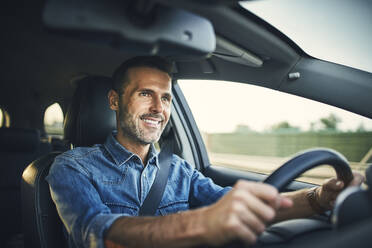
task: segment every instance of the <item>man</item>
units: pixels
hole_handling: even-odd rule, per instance
[[[151,187],[159,167],[154,147],[170,117],[172,96],[170,64],[164,59],[157,57],[136,57],[125,62],[115,71],[113,88],[108,95],[110,108],[116,112],[117,124],[117,131],[110,135],[104,144],[88,148],[76,148],[57,157],[47,178],[50,185],[52,196],[68,234],[69,247],[189,247],[203,244],[210,245],[219,245],[238,239],[250,244],[254,243],[258,235],[263,232],[268,223],[286,219],[309,216],[331,208],[334,200],[343,187],[343,182],[333,179],[328,180],[322,187],[298,191],[293,193],[279,194],[276,189],[268,185],[240,180],[231,188],[222,188],[191,167],[188,163],[177,156],[173,155],[167,185],[155,217],[138,217],[138,211]],[[355,174],[351,185],[359,185],[364,178],[359,174]]]

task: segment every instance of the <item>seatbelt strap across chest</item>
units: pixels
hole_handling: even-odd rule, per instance
[[[174,148],[174,139],[172,135],[169,135],[165,141],[160,152],[158,157],[158,161],[160,169],[158,171],[156,175],[153,183],[148,194],[139,210],[139,216],[154,216],[159,205],[163,195],[168,179],[168,177],[172,160],[172,156]]]

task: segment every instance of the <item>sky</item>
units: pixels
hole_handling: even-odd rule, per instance
[[[370,72],[372,72],[372,52],[371,48],[372,40],[372,1],[366,0],[267,0],[263,1],[241,2],[242,6],[247,8],[254,13],[274,26],[285,34],[303,49],[307,53],[317,58],[349,66]]]

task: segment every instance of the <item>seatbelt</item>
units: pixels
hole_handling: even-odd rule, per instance
[[[153,183],[148,194],[139,210],[139,216],[154,216],[159,205],[163,195],[168,179],[174,146],[174,139],[171,133],[166,139],[158,156],[160,169],[158,171],[156,175]]]

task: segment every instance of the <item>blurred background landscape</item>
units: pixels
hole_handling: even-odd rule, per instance
[[[298,127],[293,126],[289,123],[285,121],[272,126],[271,129],[261,132],[254,131],[245,125],[237,125],[235,132],[225,133],[203,133],[203,138],[207,148],[212,164],[217,165],[221,165],[244,170],[260,172],[265,174],[269,174],[280,165],[297,153],[308,149],[317,148],[327,148],[335,150],[344,155],[350,163],[352,169],[364,173],[368,163],[372,163],[372,132],[365,130],[362,124],[356,130],[342,131],[337,128],[338,124],[342,120],[333,114],[326,118],[321,118],[318,123],[313,124],[314,130],[303,131]],[[300,180],[304,180],[309,182],[320,183],[327,178],[335,175],[334,171],[328,166],[324,166],[305,173]]]

